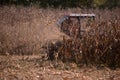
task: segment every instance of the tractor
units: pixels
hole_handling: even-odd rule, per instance
[[[64,35],[63,37],[63,41],[58,41],[53,44],[52,42],[47,49],[48,53],[47,52],[48,56],[49,61],[50,60],[55,60],[53,59],[57,58],[65,62],[68,61],[75,61],[77,63],[79,58],[78,58],[80,54],[81,52],[82,54],[81,47],[81,42],[80,42],[82,38],[82,36],[86,30],[85,29],[84,27],[83,29],[82,21],[83,19],[87,19],[86,23],[87,22],[88,24],[91,20],[94,21],[95,19],[95,14],[68,14],[70,15],[65,15],[60,19],[59,20],[57,23],[57,24],[61,31],[70,37],[70,39],[66,39]],[[57,57],[54,56],[58,55],[57,56]],[[82,55],[83,57],[83,54]]]

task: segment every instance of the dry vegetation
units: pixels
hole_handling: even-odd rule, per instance
[[[32,7],[26,7],[26,8],[18,6],[16,7],[11,7],[3,6],[5,7],[0,7],[0,55],[1,53],[0,62],[0,79],[5,80],[14,80],[12,79],[19,80],[50,80],[54,79],[65,80],[118,80],[120,79],[120,69],[119,71],[120,65],[120,24],[119,26],[120,20],[120,10],[119,8],[112,10],[100,10],[96,9],[82,10],[79,8],[62,10],[58,9],[39,9]],[[62,15],[67,13],[95,13],[96,17],[95,21],[88,24],[86,24],[86,32],[83,34],[81,40],[77,35],[77,33],[74,33],[74,30],[68,30],[68,32],[72,35],[67,35],[60,31],[61,30],[57,27],[56,22]],[[53,59],[53,61],[46,61],[46,57],[42,57],[40,56],[45,55],[46,51],[48,55],[48,59]],[[63,26],[79,26],[76,24],[71,24],[66,24]],[[114,69],[117,69],[113,71],[109,69],[109,68]],[[16,55],[23,55],[21,56],[14,56]],[[3,56],[3,55],[7,55],[8,56]],[[26,56],[26,55],[30,55],[31,56]],[[37,56],[32,56],[32,55],[36,55]],[[84,66],[84,65],[88,67],[84,67]],[[106,67],[110,67],[108,68],[104,68]],[[67,63],[62,63],[65,62]],[[100,69],[102,70],[97,70]]]
[[[64,36],[63,37],[63,41],[49,44],[48,49],[47,47],[48,53],[48,54],[51,60],[57,55],[57,59],[59,59],[63,61],[63,62],[67,62],[69,61],[77,63],[79,65],[84,64],[88,66],[89,65],[94,65],[99,67],[104,66],[110,67],[112,69],[116,69],[114,68],[120,67],[120,30],[120,26],[119,24],[120,20],[119,11],[118,14],[116,9],[116,13],[114,13],[110,11],[107,10],[105,14],[104,12],[104,15],[102,13],[96,14],[100,16],[98,17],[97,15],[95,21],[87,20],[83,20],[88,22],[85,23],[85,22],[80,23],[82,24],[82,28],[84,28],[84,32],[81,32],[81,35],[80,35],[78,27],[79,26],[77,22],[73,19],[65,21],[65,24],[64,22],[62,27],[61,25],[62,32],[63,32],[69,36],[70,36],[70,39],[69,39]],[[93,11],[95,14],[96,12],[95,10],[95,12]],[[105,15],[106,15],[108,16],[105,17]],[[89,10],[88,12],[90,13]]]
[[[0,44],[1,48],[0,53],[4,53],[7,52],[11,54],[19,54],[21,53],[26,54],[30,54],[37,51],[37,53],[39,53],[41,42],[43,42],[47,40],[56,39],[58,38],[59,39],[60,32],[58,30],[56,26],[54,26],[54,24],[57,18],[55,17],[58,17],[53,15],[57,14],[55,12],[55,10],[47,10],[41,9],[29,8],[17,7],[19,8],[11,7],[1,7],[0,10]],[[49,36],[50,35],[52,36]]]
[[[54,61],[52,62],[47,60],[47,61],[42,60],[41,56],[39,55],[35,56],[4,56],[0,56],[0,80],[119,80],[120,78],[120,69],[112,70],[111,70],[108,68],[97,69],[97,68],[93,66],[94,67],[80,67],[80,68],[74,63],[64,63],[60,61],[56,62]]]
[[[86,29],[84,33],[82,33],[82,37],[81,37],[77,28],[78,27],[74,28],[76,29],[72,28],[72,32],[71,29],[67,28],[70,29],[65,33],[69,33],[68,34],[73,37],[72,38],[67,40],[68,39],[63,39],[63,44],[59,49],[61,50],[58,50],[58,54],[64,58],[64,61],[68,56],[73,61],[74,59],[76,63],[79,63],[83,61],[86,65],[90,64],[94,65],[94,63],[97,64],[104,64],[105,66],[114,67],[120,67],[120,35],[120,28],[119,24],[120,20],[119,16],[116,16],[110,20],[106,21],[96,22],[98,21],[92,22],[88,25],[86,25]],[[69,26],[71,27],[73,26]],[[73,31],[75,30],[75,32]]]

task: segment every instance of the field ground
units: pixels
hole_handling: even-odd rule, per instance
[[[15,56],[0,56],[0,80],[120,80],[120,69],[112,70],[111,70],[107,68],[101,68],[97,69],[94,67],[83,67],[79,68],[73,63],[63,63],[59,61],[52,61],[54,62],[48,61],[42,58],[43,57],[39,55],[29,56],[17,56],[13,55]]]

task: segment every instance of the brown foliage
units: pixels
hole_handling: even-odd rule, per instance
[[[71,25],[72,21],[71,23],[68,23],[67,21],[63,24],[62,28],[61,28],[63,32],[64,32],[71,37],[71,39],[67,39],[64,37],[63,36],[62,46],[59,47],[57,52],[58,54],[58,59],[59,59],[65,62],[68,61],[73,61],[77,63],[77,64],[81,64],[82,63],[88,65],[95,65],[99,67],[102,65],[111,67],[112,68],[120,67],[120,34],[120,29],[119,22],[120,19],[118,15],[113,15],[115,16],[110,19],[112,20],[107,20],[101,21],[98,23],[97,21],[91,22],[85,26],[85,31],[86,32],[82,33],[82,38],[78,37],[75,36],[79,35],[74,33],[78,33],[78,30],[73,30],[77,28],[74,23]],[[72,36],[70,35],[71,33],[72,35]],[[55,43],[54,45],[56,45]]]
[[[67,61],[74,61],[79,64],[81,63],[85,63],[86,65],[90,64],[94,65],[99,64],[103,64],[107,66],[114,67],[120,67],[120,27],[119,23],[120,23],[119,9],[115,9],[111,11],[106,9],[105,10],[101,10],[95,9],[96,10],[91,9],[87,10],[82,10],[78,8],[72,9],[61,10],[57,9],[56,10],[52,9],[38,9],[31,7],[32,8],[14,7],[9,7],[3,6],[5,7],[0,7],[0,53],[19,54],[27,54],[40,53],[41,49],[41,45],[48,40],[58,40],[62,38],[61,35],[64,35],[57,28],[54,24],[60,17],[62,15],[65,13],[94,13],[96,14],[96,18],[94,22],[81,26],[84,26],[86,30],[82,35],[82,39],[77,38],[79,37],[75,37],[77,34],[77,30],[74,29],[74,27],[65,29],[70,33],[67,33],[67,35],[71,35],[71,38],[68,40],[67,38],[63,38],[63,40],[59,42],[62,45],[56,46],[58,44],[54,43],[53,44],[53,51],[51,51],[51,47],[48,51],[48,55],[50,51],[54,59],[54,54],[57,58],[56,52],[58,55],[58,59],[60,59],[66,62]],[[72,23],[74,24],[64,24],[65,26],[77,26],[79,25]]]

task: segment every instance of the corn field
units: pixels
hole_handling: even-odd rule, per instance
[[[55,9],[37,9],[32,7],[28,8],[18,7],[8,7],[4,6],[6,7],[0,7],[0,54],[4,54],[23,55],[27,55],[38,54],[42,53],[41,49],[43,43],[50,39],[51,41],[55,39],[56,41],[57,42],[52,42],[45,46],[46,52],[48,55],[48,59],[53,60],[61,60],[64,62],[74,62],[79,65],[83,64],[88,65],[102,66],[101,65],[107,66],[113,68],[120,67],[120,24],[119,26],[120,20],[120,15],[119,8],[112,10],[106,10],[108,9],[103,10],[95,9],[83,10],[78,8],[62,10],[60,9],[53,10]],[[95,21],[90,22],[84,26],[85,28],[86,29],[81,38],[77,37],[77,30],[68,28],[67,32],[60,32],[60,31],[56,25],[57,20],[65,13],[94,13],[97,15]],[[64,26],[68,26],[69,27],[74,26],[78,26],[77,24],[73,23],[74,24],[64,23]],[[65,36],[69,36],[69,39]],[[65,33],[64,35],[62,34]]]

